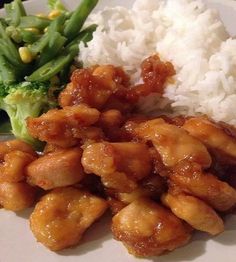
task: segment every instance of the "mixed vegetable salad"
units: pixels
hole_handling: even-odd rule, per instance
[[[96,5],[99,0],[82,0],[77,8],[71,12],[58,0],[49,0],[48,3],[50,10],[49,14],[28,15],[21,0],[14,0],[13,2],[4,5],[6,16],[0,19],[0,109],[6,112],[10,120],[12,133],[18,138],[20,138],[36,146],[38,142],[30,137],[26,129],[25,120],[28,116],[36,117],[49,109],[56,106],[56,97],[58,92],[68,80],[74,60],[79,52],[79,42],[83,41],[85,43],[91,40],[93,33],[96,29],[96,25],[92,25],[86,28],[83,28],[84,23],[90,13]],[[0,118],[0,131],[6,131],[7,124]],[[77,68],[82,65],[76,64]]]

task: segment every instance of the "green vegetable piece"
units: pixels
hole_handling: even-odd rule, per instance
[[[44,112],[45,112],[52,107],[55,107],[55,104],[51,104],[51,101],[48,96],[49,83],[39,83],[37,82],[33,83],[25,82],[20,83],[12,85],[6,85],[0,84],[0,97],[0,109],[4,110],[8,114],[11,124],[12,128],[12,132],[17,138],[22,139],[27,142],[32,144],[37,149],[41,143],[35,139],[30,136],[27,130],[26,121],[27,117],[37,117]]]
[[[51,10],[56,10],[54,9],[62,11],[67,11],[67,10],[60,0],[48,0],[48,6],[50,9]]]
[[[47,48],[47,47],[51,41],[50,39],[55,39],[55,33],[57,32],[61,32],[62,30],[63,25],[65,21],[65,17],[66,16],[62,15],[50,23],[52,24],[48,27],[48,31],[36,42],[32,44],[29,48],[31,52],[31,53],[35,54],[42,53],[45,48]],[[64,37],[63,38],[64,40]]]
[[[35,16],[29,15],[31,16],[24,16],[20,18],[19,28],[36,28],[40,30],[42,30],[49,26],[51,20],[50,20],[46,18]]]
[[[85,44],[90,41],[92,40],[92,36],[94,31],[96,30],[97,26],[98,25],[93,24],[91,25],[82,31],[81,32],[78,36],[69,43],[65,48],[65,50],[66,52],[75,54],[79,52],[79,48],[78,46],[81,41],[85,43]]]
[[[13,65],[18,66],[19,69],[21,69],[25,68],[25,66],[21,61],[18,51],[16,47],[11,40],[7,34],[3,26],[0,21],[0,45],[1,43],[0,53],[3,53],[9,60],[13,62]]]
[[[65,47],[64,52],[61,56],[55,58],[43,66],[38,69],[32,74],[28,77],[27,76],[27,81],[47,81],[70,65],[74,58],[78,53],[79,49],[78,45],[80,41],[86,42],[91,41],[94,30],[96,30],[96,25],[91,25],[91,26],[84,30],[72,41]]]
[[[5,18],[0,18],[0,22],[5,29],[8,25]]]
[[[49,80],[58,73],[65,67],[69,64],[70,64],[74,57],[69,54],[67,55],[62,55],[56,58],[55,58],[38,69],[32,74],[28,77],[27,76],[27,81],[33,82],[38,81],[44,82]]]
[[[22,42],[22,38],[21,33],[19,29],[13,26],[9,26],[6,28],[6,32],[9,37],[16,43],[20,43]]]
[[[4,82],[5,83],[9,84],[15,82],[17,79],[17,73],[14,68],[14,67],[10,65],[9,61],[2,55],[0,55],[0,77]]]
[[[64,33],[65,36],[70,40],[76,37],[81,29],[84,23],[88,16],[97,4],[98,2],[98,0],[82,0],[81,4],[79,5],[67,22],[65,26]]]
[[[51,22],[50,27],[49,25],[48,29],[47,33],[50,33],[48,34],[56,32],[63,33],[64,24],[66,19],[66,16],[63,14],[61,14],[61,15]]]
[[[2,81],[7,82],[18,81],[24,77],[27,73],[29,68],[29,66],[23,63],[19,55],[18,49],[11,40],[9,36],[7,34],[4,27],[0,21],[0,55],[3,57],[1,58],[2,64],[2,70],[1,75],[5,74],[5,77],[6,78],[2,77]],[[7,70],[5,69],[8,68]]]
[[[50,36],[48,34],[44,34],[38,41],[32,44],[32,45],[28,47],[32,54],[36,54],[35,55],[41,52],[42,52],[42,51],[47,45],[49,41]]]
[[[41,35],[37,33],[29,31],[22,29],[20,31],[20,35],[23,42],[28,44],[32,44],[39,40],[41,37]]]
[[[57,32],[54,32],[54,33],[50,35],[50,38],[48,44],[43,50],[40,56],[38,66],[41,66],[45,64],[55,57],[61,50],[63,47],[67,39]]]
[[[7,15],[6,20],[8,23],[9,24],[14,26],[18,26],[20,22],[20,18],[23,16],[26,16],[26,12],[23,5],[21,0],[15,0],[9,4],[5,4],[4,7]]]

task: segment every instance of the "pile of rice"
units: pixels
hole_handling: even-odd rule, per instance
[[[80,47],[81,52],[79,59],[83,60],[86,66],[97,64],[112,64],[122,66],[131,76],[133,83],[139,82],[140,64],[143,59],[157,52],[164,61],[171,61],[175,67],[177,73],[173,84],[167,85],[162,99],[153,94],[143,100],[140,104],[141,110],[147,112],[157,112],[161,109],[171,106],[176,114],[194,115],[199,113],[208,115],[217,121],[224,121],[231,124],[236,125],[236,41],[229,36],[216,11],[207,9],[201,0],[196,0],[136,0],[132,8],[128,9],[123,7],[107,8],[102,11],[91,16],[89,23],[95,23],[99,25],[92,40],[86,48],[82,43]]]

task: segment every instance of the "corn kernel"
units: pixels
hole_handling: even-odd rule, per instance
[[[20,47],[18,51],[19,51],[19,54],[21,59],[24,63],[28,63],[32,62],[33,58],[34,58],[28,47]]]
[[[35,15],[38,17],[43,18],[47,18],[47,15],[43,13],[39,13]]]
[[[59,10],[55,10],[57,9],[53,10],[48,14],[48,18],[52,20],[56,18],[61,15],[61,11]]]
[[[43,28],[45,29],[43,30],[45,34],[48,30],[48,27],[45,27],[47,28]]]
[[[30,26],[29,28],[25,28],[24,30],[30,32],[37,34],[41,33],[40,32],[37,28],[32,27],[32,29]]]

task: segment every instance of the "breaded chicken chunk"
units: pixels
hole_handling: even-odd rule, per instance
[[[147,141],[151,141],[156,149],[160,155],[164,164],[168,167],[172,167],[176,165],[180,161],[186,159],[198,163],[207,169],[211,164],[211,157],[206,148],[202,143],[195,138],[191,136],[184,130],[174,125],[168,124],[164,120],[159,118],[142,123],[138,125],[135,129],[135,131],[138,137]]]
[[[222,220],[216,212],[209,206],[203,201],[195,197],[187,195],[182,193],[183,194],[174,195],[169,192],[162,196],[162,201],[166,206],[170,208],[175,215],[181,219],[185,220],[188,223],[194,228],[198,230],[207,232],[210,234],[215,235],[220,233],[224,231],[224,224]]]
[[[195,163],[191,163],[187,161],[181,161],[173,170],[173,172],[170,177],[170,185],[173,190],[177,185],[177,191],[179,190],[191,195],[198,197],[206,202],[214,208],[219,211],[226,211],[235,206],[236,202],[236,190],[226,183],[220,180],[215,176],[209,173],[204,173],[199,165]]]
[[[32,206],[35,200],[36,193],[36,189],[24,182],[14,183],[2,182],[4,183],[0,183],[0,206],[3,206],[5,209],[13,211],[19,211],[23,210]]]
[[[86,69],[81,69],[74,71],[71,78],[71,82],[67,86],[60,94],[59,99],[60,106],[62,107],[81,104],[79,103],[84,103],[99,110],[103,108],[111,97],[113,95],[119,90],[124,88],[129,85],[129,78],[124,72],[121,68],[110,65],[104,65]]]
[[[188,243],[191,236],[191,228],[167,209],[152,201],[144,198],[140,198],[127,206],[114,216],[112,220],[112,231],[115,238],[123,243],[131,254],[142,257],[160,255],[164,252],[173,250]]]
[[[70,187],[62,188],[55,189],[41,198],[30,217],[30,226],[33,233],[37,240],[51,250],[56,251],[73,246],[78,244],[83,234],[97,219],[101,217],[107,208],[107,202],[101,198],[94,196],[89,193]]]
[[[183,127],[190,134],[198,139],[203,142],[206,146],[212,150],[217,152],[219,157],[217,159],[222,162],[222,157],[226,164],[236,164],[236,143],[235,128],[234,131],[234,135],[231,134],[231,130],[229,130],[234,128],[233,127],[223,128],[223,126],[212,122],[205,117],[194,117],[186,121]]]
[[[25,172],[26,167],[33,161],[37,158],[36,157],[28,153],[17,150],[15,150],[8,153],[4,155],[4,160],[0,165],[0,183],[3,182],[19,182],[25,180],[26,173]]]
[[[81,131],[85,136],[84,128],[88,127],[92,125],[98,121],[100,115],[99,111],[93,108],[90,108],[83,104],[79,104],[81,105],[66,107],[62,109],[54,109],[50,110],[46,113],[37,118],[27,118],[27,124],[29,133],[34,137],[46,142],[56,145],[60,147],[70,147],[77,144],[81,138]]]
[[[84,176],[83,166],[81,165],[82,149],[78,148],[74,148],[70,149],[59,150],[47,154],[37,159],[27,166],[26,171],[27,176],[27,180],[30,184],[39,186],[45,190],[72,185],[79,182]]]
[[[19,151],[30,154],[31,155],[36,157],[37,155],[31,146],[25,142],[17,139],[13,140],[3,141],[0,141],[0,161],[2,161],[4,160],[4,156],[9,153],[13,151]]]
[[[82,164],[84,168],[86,173],[93,173],[101,177],[101,179],[105,187],[114,189],[120,192],[130,192],[134,190],[137,186],[136,182],[142,179],[150,174],[151,170],[151,160],[147,146],[145,144],[128,142],[120,143],[112,143],[104,142],[102,143],[98,143],[92,144],[85,148],[82,158]]]

